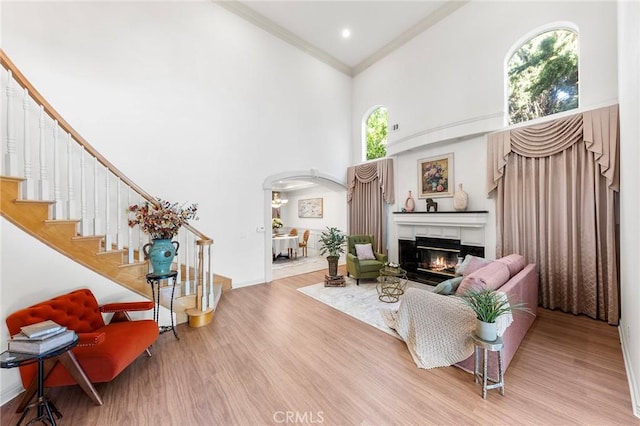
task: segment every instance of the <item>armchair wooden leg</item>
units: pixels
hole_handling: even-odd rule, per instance
[[[96,405],[102,405],[103,403],[100,396],[97,392],[81,367],[72,351],[67,351],[58,357],[59,362],[64,366],[71,376],[75,379],[78,384],[89,397]]]
[[[145,353],[146,352],[148,357],[151,357],[152,356],[150,350],[149,346],[148,348],[145,349]]]

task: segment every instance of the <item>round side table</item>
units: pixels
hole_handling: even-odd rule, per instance
[[[503,353],[502,355],[503,343],[502,338],[498,337],[492,342],[486,341],[473,334],[472,337],[475,347],[474,354],[474,371],[475,383],[482,383],[482,396],[485,400],[487,396],[487,390],[499,388],[500,394],[504,396],[505,390],[503,360]],[[488,351],[494,351],[498,352],[499,363],[498,364],[498,380],[493,380],[488,377]],[[483,360],[483,369],[481,373],[479,368],[481,351]]]
[[[407,271],[400,268],[385,268],[380,269],[378,278],[377,279],[378,283],[376,288],[378,293],[379,300],[386,303],[393,303],[398,301],[401,295],[403,295],[407,284]]]
[[[29,364],[38,363],[37,381],[37,397],[36,401],[26,406],[17,424],[19,426],[25,418],[31,408],[36,407],[37,417],[30,420],[28,424],[39,422],[46,424],[49,422],[52,426],[56,426],[54,415],[59,419],[63,416],[55,406],[44,394],[44,362],[46,359],[56,357],[65,353],[77,345],[80,337],[76,336],[74,340],[68,343],[41,354],[33,354],[10,351],[5,351],[0,354],[0,368],[11,368],[24,366]]]

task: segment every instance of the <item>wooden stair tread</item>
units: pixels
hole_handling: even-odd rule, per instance
[[[82,221],[78,219],[50,219],[51,212],[50,206],[56,203],[52,200],[32,200],[20,198],[21,184],[25,178],[1,176],[2,192],[0,213],[19,228],[59,252],[98,274],[146,298],[151,299],[151,289],[145,279],[149,264],[147,260],[141,261],[136,260],[127,264],[127,248],[104,251],[106,235],[77,235],[75,227]],[[214,307],[204,310],[191,309],[189,318],[185,318],[185,313],[178,313],[184,321],[191,321],[190,318],[195,318],[196,327],[210,323],[215,309],[220,299],[223,287],[231,288],[231,279],[213,274],[214,290]],[[196,276],[193,267],[188,267],[191,277]],[[180,265],[181,270],[185,272],[186,265]],[[186,307],[193,308],[194,304]]]

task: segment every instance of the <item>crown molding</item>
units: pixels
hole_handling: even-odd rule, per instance
[[[426,30],[447,17],[472,0],[450,0],[435,11],[395,38],[390,42],[355,66],[350,67],[323,50],[311,44],[245,5],[236,0],[210,0],[214,3],[286,42],[292,45],[350,77],[354,77]]]
[[[262,29],[314,57],[341,72],[351,77],[352,75],[352,68],[332,56],[323,50],[318,48],[302,39],[291,32],[236,0],[212,0],[212,2],[235,14]]]
[[[352,77],[357,75],[408,42],[434,25],[447,17],[460,8],[470,2],[470,0],[464,0],[462,1],[448,1],[442,6],[435,11],[395,38],[393,40],[352,68]]]

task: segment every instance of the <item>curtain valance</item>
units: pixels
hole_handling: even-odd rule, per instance
[[[547,157],[561,152],[579,142],[584,141],[588,151],[593,152],[596,162],[600,168],[600,172],[607,180],[608,186],[615,191],[619,191],[618,148],[618,105],[606,107],[581,113],[544,123],[489,134],[487,142],[487,193],[491,193],[497,186],[499,181],[503,176],[508,157],[512,152],[526,158],[538,158]]]
[[[394,189],[393,166],[393,159],[389,158],[363,164],[356,166],[349,167],[347,173],[347,200],[350,204],[353,198],[353,192],[357,182],[366,183],[372,182],[377,179],[384,201],[388,204],[392,204],[395,202]]]

